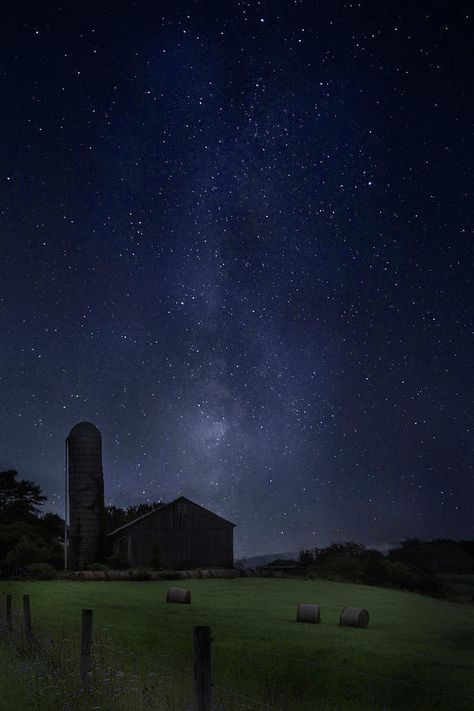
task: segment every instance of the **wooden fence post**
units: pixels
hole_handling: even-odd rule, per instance
[[[194,662],[195,692],[195,702],[194,711],[211,711],[211,695],[212,677],[211,654],[211,628],[208,626],[195,626],[193,632]]]
[[[81,639],[80,675],[82,685],[89,686],[90,679],[90,675],[92,671],[92,659],[91,655],[92,651],[93,629],[93,610],[89,609],[82,609]]]
[[[28,594],[23,594],[23,607],[24,629],[25,636],[28,643],[32,638],[32,624],[31,619],[30,600]]]
[[[12,623],[12,598],[11,594],[6,594],[6,623],[7,631],[11,633],[13,628]]]

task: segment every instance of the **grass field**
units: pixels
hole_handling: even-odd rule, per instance
[[[233,580],[193,580],[174,582],[0,582],[0,592],[11,594],[18,609],[23,592],[30,594],[34,626],[42,643],[40,654],[28,655],[4,640],[0,647],[0,691],[3,711],[37,711],[86,709],[121,710],[189,709],[192,691],[192,627],[200,623],[212,626],[216,711],[271,709],[290,711],[352,710],[357,711],[466,711],[474,709],[473,606],[447,602],[400,591],[324,581],[249,578]],[[75,690],[80,612],[82,608],[94,608],[97,662],[96,678],[97,693],[85,698]],[[368,629],[343,628],[337,624],[342,606],[366,607],[371,615]],[[323,607],[321,625],[297,624],[295,618],[297,602],[318,603]],[[166,591],[171,584],[192,590],[192,605],[171,605],[164,602]]]

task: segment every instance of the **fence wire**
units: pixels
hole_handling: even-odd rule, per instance
[[[173,633],[173,639],[186,642],[181,651],[159,648],[159,641],[153,651],[138,658],[127,643],[122,643],[106,628],[96,628],[94,632],[93,667],[90,689],[81,685],[79,673],[80,627],[76,622],[69,632],[50,629],[33,615],[33,637],[30,642],[25,634],[21,610],[17,604],[12,611],[12,632],[0,613],[0,650],[11,659],[16,681],[20,680],[29,691],[30,711],[166,711],[192,711],[194,675],[192,633]],[[351,709],[378,711],[404,711],[402,689],[408,687],[419,692],[422,705],[409,707],[420,709],[474,709],[474,704],[454,706],[453,697],[469,702],[474,702],[474,696],[454,690],[433,687],[392,676],[387,676],[271,651],[263,653],[230,649],[217,639],[213,644],[214,676],[212,711],[345,711]],[[337,695],[331,696],[337,674]],[[308,674],[313,668],[325,674]],[[444,695],[446,699],[446,705],[438,699]]]

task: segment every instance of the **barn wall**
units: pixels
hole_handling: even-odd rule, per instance
[[[233,567],[233,526],[211,512],[191,503],[178,501],[140,520],[114,537],[116,541],[126,535],[129,540],[129,564],[134,565],[149,565],[151,557],[159,551],[162,567],[180,568],[205,567]]]

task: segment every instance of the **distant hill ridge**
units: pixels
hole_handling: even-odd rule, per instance
[[[300,550],[297,551],[281,552],[242,557],[237,559],[243,562],[243,567],[256,567],[262,565],[266,565],[275,560],[299,560]],[[391,550],[399,548],[402,544],[401,540],[392,542],[366,545],[367,549],[377,550],[385,555]]]
[[[271,554],[267,554],[242,558],[243,567],[248,568],[256,567],[267,564],[275,560],[292,560],[299,561],[299,551],[294,552],[279,552]]]

